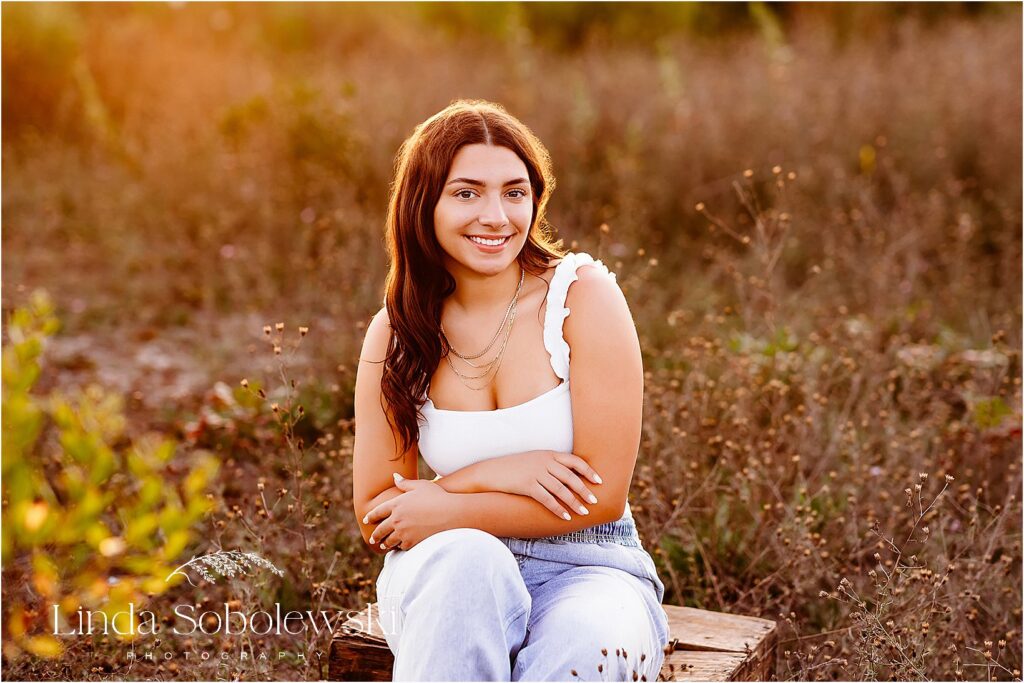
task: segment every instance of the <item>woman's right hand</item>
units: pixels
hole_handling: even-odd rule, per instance
[[[536,450],[504,457],[510,461],[500,484],[500,491],[532,497],[562,519],[566,519],[566,509],[577,514],[586,515],[590,512],[581,502],[597,503],[596,497],[581,479],[580,474],[597,483],[601,483],[600,476],[581,458],[573,454],[546,450]]]

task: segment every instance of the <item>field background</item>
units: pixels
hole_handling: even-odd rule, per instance
[[[8,4],[3,5],[2,214],[4,345],[9,343],[7,317],[41,288],[49,293],[62,327],[47,343],[37,394],[98,384],[123,396],[128,438],[156,432],[175,441],[175,463],[206,450],[221,464],[208,489],[210,506],[180,558],[232,548],[255,551],[285,571],[173,588],[153,603],[195,602],[356,609],[372,599],[381,559],[363,547],[351,505],[352,394],[358,350],[367,321],[381,304],[386,267],[382,229],[394,153],[416,124],[460,96],[499,101],[534,130],[552,152],[558,183],[548,216],[566,245],[601,258],[618,274],[640,332],[647,376],[644,435],[630,496],[642,538],[668,588],[665,601],[780,620],[780,679],[1020,679],[1021,675],[1021,8],[1015,4],[890,5],[692,4]],[[49,659],[10,647],[5,619],[4,676],[29,679],[317,679],[327,638],[214,637],[138,644],[175,657],[129,665],[123,643],[103,637],[70,639]],[[28,605],[28,630],[46,628],[24,548],[5,557],[3,599]],[[241,650],[271,652],[270,661],[238,661]],[[103,512],[113,533],[124,523],[113,506]],[[277,650],[309,654],[278,659]]]

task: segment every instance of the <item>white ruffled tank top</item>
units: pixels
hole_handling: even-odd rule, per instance
[[[570,312],[565,303],[569,286],[578,279],[577,268],[591,264],[615,281],[615,275],[599,260],[595,260],[588,254],[570,252],[556,265],[547,296],[543,330],[543,342],[555,373],[563,382],[550,390],[523,403],[501,409],[464,411],[437,409],[426,395],[421,411],[425,421],[420,423],[419,451],[432,470],[442,477],[476,462],[506,455],[534,450],[551,450],[570,454],[573,450],[573,420],[570,393],[570,348],[563,335],[563,322]],[[628,500],[621,519],[633,518]]]

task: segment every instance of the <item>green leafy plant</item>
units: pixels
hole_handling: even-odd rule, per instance
[[[128,605],[138,606],[183,579],[180,575],[166,581],[179,556],[194,539],[192,527],[209,510],[205,490],[219,468],[215,457],[199,450],[186,460],[176,458],[176,442],[150,433],[132,440],[126,438],[122,397],[93,384],[82,390],[36,395],[32,391],[41,373],[41,358],[46,340],[60,328],[47,294],[35,292],[28,306],[13,311],[7,324],[9,342],[3,349],[3,515],[2,540],[5,582],[17,587],[5,594],[5,653],[11,657],[25,651],[47,658],[61,654],[64,645],[54,634],[55,614],[71,614],[80,608],[104,613],[119,633],[133,634],[138,624]]]

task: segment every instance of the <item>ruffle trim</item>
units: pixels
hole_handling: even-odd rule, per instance
[[[569,285],[578,279],[577,269],[584,265],[594,265],[614,280],[616,276],[599,260],[584,252],[569,252],[556,267],[547,296],[543,338],[545,347],[550,355],[552,367],[557,376],[564,381],[569,380],[569,370],[570,348],[564,338],[563,329],[564,320],[570,313],[570,309],[565,306]]]

